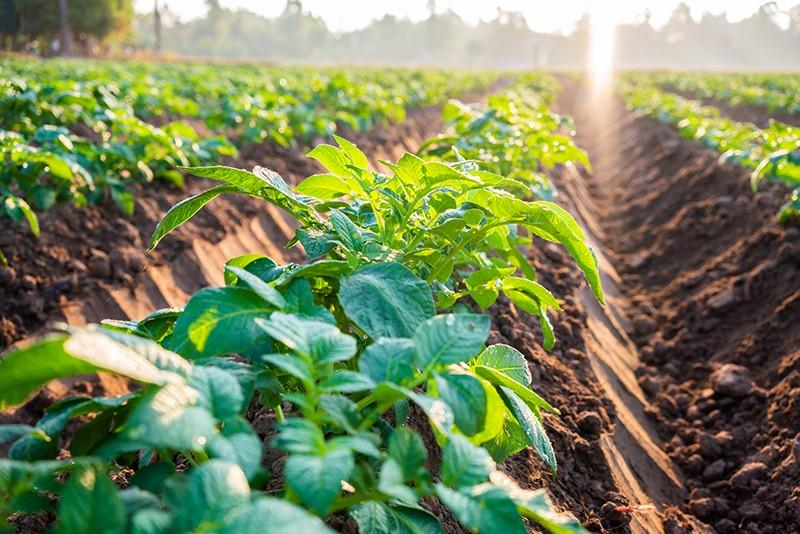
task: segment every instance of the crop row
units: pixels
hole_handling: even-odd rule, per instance
[[[310,261],[282,266],[258,253],[234,258],[225,264],[225,286],[195,292],[183,309],[158,310],[141,321],[114,321],[51,336],[0,359],[0,406],[19,404],[47,380],[105,370],[124,376],[142,387],[122,397],[68,399],[51,406],[36,426],[8,425],[0,427],[2,441],[14,440],[7,460],[0,460],[0,514],[46,510],[57,513],[56,526],[68,531],[195,532],[328,531],[349,517],[363,533],[443,532],[427,505],[436,499],[466,527],[478,532],[526,533],[525,516],[552,532],[583,532],[576,520],[554,512],[544,490],[524,490],[497,469],[496,463],[530,445],[556,475],[555,453],[543,426],[542,412],[559,412],[531,389],[532,378],[525,356],[508,345],[486,345],[491,320],[469,302],[488,308],[502,292],[521,309],[540,316],[546,346],[555,342],[546,311],[559,308],[559,300],[539,283],[522,250],[530,246],[530,235],[563,245],[583,272],[598,299],[602,298],[596,259],[575,219],[554,202],[519,198],[541,187],[537,173],[499,174],[506,164],[505,151],[541,142],[575,151],[571,141],[557,134],[555,116],[535,114],[542,101],[510,98],[526,94],[523,83],[483,107],[470,109],[470,119],[451,113],[464,106],[453,102],[446,110],[454,132],[487,129],[485,151],[472,139],[455,141],[477,157],[465,159],[458,149],[439,155],[403,155],[397,162],[382,162],[390,174],[370,170],[367,157],[353,144],[337,136],[337,146],[318,145],[308,154],[328,170],[308,177],[293,189],[273,171],[258,167],[253,172],[221,166],[187,168],[187,172],[219,182],[217,186],[173,206],[156,229],[151,247],[221,194],[245,194],[278,206],[298,220],[295,244],[301,244]],[[262,466],[263,441],[245,416],[249,413],[272,416],[266,457],[281,458],[273,480]],[[137,473],[119,490],[108,476],[128,467]],[[94,417],[61,443],[66,424],[91,413]],[[69,460],[56,460],[60,446],[69,453]],[[554,162],[542,159],[537,170]]]
[[[752,106],[772,111],[780,111],[790,113],[800,112],[800,76],[793,74],[728,73],[724,74],[663,72],[665,73],[650,73],[647,80],[667,90],[676,91],[698,98],[719,100],[733,106]]]
[[[750,170],[752,187],[755,191],[764,179],[785,183],[794,189],[778,216],[782,223],[796,222],[800,213],[800,129],[772,120],[768,128],[762,129],[751,123],[737,122],[721,116],[719,110],[662,90],[648,82],[646,76],[629,76],[628,80],[620,84],[621,93],[627,106],[639,113],[676,127],[682,137],[696,140],[721,153],[721,161],[735,162]]]
[[[64,61],[40,62],[4,60],[0,64],[0,144],[4,152],[0,164],[0,213],[18,222],[26,219],[34,235],[39,231],[35,213],[63,200],[82,206],[110,196],[124,213],[131,214],[135,202],[129,190],[130,183],[166,180],[181,186],[183,177],[176,167],[218,163],[223,156],[235,156],[237,145],[265,141],[286,145],[332,135],[342,126],[359,132],[380,123],[403,121],[408,108],[441,101],[451,95],[487,86],[495,77],[485,73],[456,73],[440,71],[284,69],[248,66],[207,66],[180,64],[149,64]],[[218,135],[199,134],[196,128],[200,126]]]

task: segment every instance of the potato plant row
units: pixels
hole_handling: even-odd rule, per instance
[[[307,263],[282,265],[257,253],[230,259],[225,266],[225,285],[195,292],[183,309],[161,309],[138,321],[116,321],[54,334],[0,359],[0,407],[19,405],[46,381],[103,370],[126,377],[139,386],[131,394],[110,398],[70,397],[50,407],[36,426],[0,425],[0,440],[13,441],[8,460],[0,460],[0,516],[48,510],[56,515],[55,526],[65,531],[168,532],[330,532],[332,526],[351,520],[362,533],[443,532],[429,505],[436,499],[467,528],[478,532],[527,533],[526,519],[555,534],[584,532],[577,520],[555,512],[544,489],[525,490],[496,468],[499,461],[531,446],[556,477],[557,459],[542,422],[545,411],[557,416],[559,410],[531,389],[532,375],[524,355],[508,345],[486,345],[492,318],[476,309],[490,306],[501,292],[523,310],[540,316],[547,347],[554,342],[547,311],[560,308],[558,298],[539,282],[524,253],[532,235],[562,245],[578,265],[599,301],[603,299],[595,256],[577,222],[558,204],[540,199],[522,200],[541,185],[541,176],[520,171],[503,176],[504,151],[542,142],[578,150],[556,131],[553,116],[531,119],[542,103],[520,85],[470,113],[476,126],[490,121],[513,132],[505,142],[491,138],[482,153],[474,139],[461,145],[481,153],[467,160],[457,149],[438,155],[405,154],[397,162],[382,162],[387,173],[372,170],[362,150],[339,136],[336,146],[320,144],[308,153],[327,169],[291,188],[278,174],[259,166],[250,171],[220,166],[185,168],[219,184],[172,207],[154,232],[151,247],[221,194],[245,194],[278,206],[295,218],[299,227],[292,244],[304,247]],[[256,410],[275,415],[265,446],[285,458],[280,472],[268,473],[261,464],[264,444],[246,416]],[[463,129],[464,119],[446,108],[454,133]],[[136,472],[124,485],[112,482],[123,468]],[[64,429],[81,417],[78,429],[65,439]],[[540,160],[537,169],[556,163]]]
[[[754,192],[763,180],[782,182],[794,189],[778,215],[780,222],[797,224],[800,213],[800,128],[771,120],[769,128],[762,129],[751,123],[739,122],[723,117],[717,109],[663,90],[648,81],[649,75],[629,75],[628,79],[620,84],[621,93],[627,106],[638,113],[675,126],[683,137],[696,140],[721,153],[720,160],[734,162],[750,170],[752,187]]]
[[[448,96],[488,86],[496,78],[496,74],[414,70],[331,69],[285,68],[251,66],[127,63],[56,60],[45,62],[0,60],[0,215],[28,225],[35,236],[40,231],[35,211],[45,210],[57,202],[70,202],[81,207],[109,196],[125,214],[131,214],[135,203],[128,186],[132,182],[165,180],[182,186],[183,178],[177,167],[217,164],[223,156],[236,156],[236,146],[265,141],[287,146],[329,136],[342,127],[361,132],[382,123],[403,121],[409,108],[444,101]],[[198,126],[211,132],[198,133]]]
[[[753,73],[733,73],[711,74],[662,72],[650,74],[649,79],[665,89],[692,95],[699,98],[715,99],[734,106],[748,105],[771,111],[780,111],[790,113],[800,112],[800,75],[793,73],[780,74],[772,73],[767,74]]]

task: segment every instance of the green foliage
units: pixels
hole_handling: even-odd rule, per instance
[[[797,223],[797,196],[800,189],[800,134],[797,127],[771,120],[768,128],[759,128],[753,124],[734,121],[721,116],[719,110],[662,90],[655,85],[661,75],[631,75],[621,87],[626,104],[638,112],[677,127],[683,137],[697,140],[721,153],[720,161],[732,161],[751,171],[751,182],[754,192],[764,179],[784,183],[795,189],[791,197],[781,210],[778,216],[781,223]]]
[[[139,321],[112,321],[45,339],[0,360],[0,406],[17,404],[48,380],[105,369],[139,384],[128,396],[104,399],[69,399],[52,406],[35,427],[0,427],[0,438],[15,441],[10,460],[0,461],[0,494],[5,497],[4,516],[19,509],[20,501],[46,492],[60,497],[57,526],[64,530],[94,529],[145,532],[257,532],[265,527],[327,533],[323,520],[336,512],[347,512],[364,532],[442,532],[437,518],[421,508],[422,499],[438,498],[466,527],[480,532],[525,531],[523,515],[558,533],[576,522],[553,512],[547,500],[520,489],[496,470],[496,463],[530,445],[556,471],[555,455],[542,424],[541,411],[558,411],[530,389],[531,376],[523,354],[505,345],[486,347],[491,317],[467,312],[457,301],[473,294],[480,301],[491,286],[537,313],[559,304],[544,287],[516,273],[529,271],[510,250],[530,242],[518,236],[523,230],[566,246],[601,299],[596,262],[577,223],[553,202],[521,200],[505,190],[508,179],[453,163],[403,155],[388,176],[370,170],[363,152],[342,138],[336,147],[326,145],[311,152],[342,185],[320,187],[320,179],[293,191],[279,175],[260,167],[251,172],[221,166],[192,168],[191,172],[224,183],[200,200],[181,203],[170,211],[154,233],[153,246],[218,193],[245,193],[275,204],[297,218],[297,240],[315,259],[306,264],[280,265],[257,254],[232,258],[225,267],[226,287],[202,289],[192,296],[183,310],[162,310]],[[260,466],[261,441],[244,416],[255,402],[275,411],[278,424],[270,446],[285,454],[282,488],[264,497],[267,474]],[[411,403],[423,413],[443,454],[438,481],[428,465],[428,448],[419,431],[406,424]],[[128,488],[118,491],[105,474],[111,466],[137,470]],[[94,416],[71,440],[59,441],[66,425],[82,416]],[[57,462],[59,442],[76,460]]]
[[[236,146],[267,142],[289,147],[321,136],[330,137],[341,127],[361,132],[377,125],[404,121],[408,108],[438,102],[450,95],[487,86],[497,74],[393,69],[382,70],[290,68],[95,62],[71,60],[27,61],[0,59],[0,214],[18,222],[25,221],[35,236],[39,233],[35,212],[48,209],[57,202],[70,202],[81,207],[110,197],[123,213],[130,215],[136,206],[130,188],[131,183],[159,180],[182,186],[185,177],[176,169],[218,163],[225,157],[237,155]],[[72,25],[76,35],[98,35],[121,23],[131,8],[129,0],[71,0],[69,13],[81,13]],[[51,24],[58,32],[58,2],[21,2],[19,8],[37,21],[26,25],[32,32],[46,32]],[[206,191],[175,207],[161,226],[166,232],[228,189],[222,186],[216,191]],[[312,178],[297,192],[324,198],[337,194],[337,183],[324,175]],[[200,123],[218,135],[201,136],[192,124]],[[154,234],[151,249],[164,236]]]

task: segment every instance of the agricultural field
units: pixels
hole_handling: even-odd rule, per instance
[[[796,532],[800,521],[800,132],[796,74],[714,74],[655,71],[619,71],[602,94],[591,76],[576,72],[294,66],[168,61],[108,61],[15,57],[0,60],[0,260],[0,516],[3,532],[346,532],[377,533]]]

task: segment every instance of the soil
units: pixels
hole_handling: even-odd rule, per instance
[[[719,164],[717,155],[695,143],[679,140],[673,128],[628,114],[618,102],[606,107],[606,116],[592,116],[581,104],[590,98],[573,85],[562,98],[562,106],[574,116],[579,144],[588,150],[596,170],[586,186],[602,247],[619,268],[630,333],[640,349],[641,363],[635,372],[651,403],[646,412],[657,425],[662,447],[683,470],[687,494],[680,508],[721,532],[800,532],[800,328],[800,230],[779,226],[774,215],[785,200],[786,189],[775,184],[754,195],[749,189],[748,173],[737,167]]]

